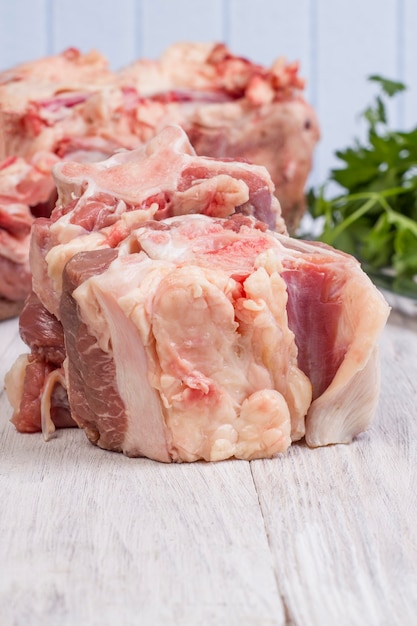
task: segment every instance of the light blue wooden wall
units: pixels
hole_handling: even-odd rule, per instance
[[[307,80],[307,96],[316,109],[322,126],[322,139],[317,151],[312,182],[321,182],[335,162],[334,150],[346,146],[360,131],[356,116],[369,102],[375,89],[365,80],[371,73],[379,73],[387,77],[404,81],[408,86],[407,93],[393,103],[390,112],[393,125],[399,128],[417,126],[417,0],[0,0],[0,70],[19,62],[60,51],[69,46],[79,47],[84,52],[94,47],[106,54],[115,70],[140,56],[156,58],[170,43],[181,40],[225,41],[233,51],[268,65],[280,55],[301,62],[301,73]]]

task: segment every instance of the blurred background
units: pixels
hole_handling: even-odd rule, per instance
[[[325,179],[330,168],[336,164],[335,150],[346,147],[361,131],[358,116],[370,102],[377,88],[366,80],[373,73],[407,84],[407,91],[393,100],[389,112],[390,125],[398,130],[417,126],[417,0],[285,0],[12,0],[0,0],[0,70],[6,69],[18,63],[58,52],[72,45],[85,52],[95,47],[108,57],[111,69],[117,69],[140,57],[157,58],[169,44],[178,41],[223,41],[235,52],[268,66],[279,56],[300,62],[301,74],[306,80],[306,96],[316,109],[322,129],[322,139],[316,152],[311,184],[318,184]]]

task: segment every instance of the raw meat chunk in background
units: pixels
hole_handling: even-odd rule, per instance
[[[50,166],[58,160],[89,162],[102,160],[120,149],[132,149],[146,142],[168,124],[179,124],[186,130],[197,153],[218,158],[244,159],[269,168],[289,231],[294,231],[305,209],[304,186],[311,168],[314,148],[319,136],[317,120],[313,110],[302,96],[303,82],[299,77],[297,64],[288,64],[282,59],[266,68],[234,55],[222,44],[174,44],[158,61],[140,60],[117,72],[111,72],[104,57],[96,51],[83,55],[75,49],[68,49],[61,54],[20,65],[0,74],[0,173],[0,261],[2,270],[0,284],[0,317],[20,309],[30,283],[27,231],[35,216],[48,216],[56,201],[56,194]],[[20,229],[23,213],[27,230]],[[3,192],[3,181],[8,190]]]

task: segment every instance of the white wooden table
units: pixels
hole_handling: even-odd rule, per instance
[[[60,431],[55,439],[45,444],[41,435],[19,435],[8,421],[11,412],[4,393],[0,397],[0,626],[133,626],[277,626],[282,625],[313,626],[415,626],[417,619],[417,330],[413,321],[393,314],[381,340],[382,388],[379,410],[372,428],[351,445],[312,450],[297,444],[284,456],[268,461],[230,461],[213,464],[164,465],[144,459],[131,459],[92,447],[80,430]],[[1,379],[23,347],[18,337],[16,320],[0,323]]]

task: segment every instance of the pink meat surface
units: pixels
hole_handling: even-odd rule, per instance
[[[375,410],[379,389],[377,341],[389,313],[386,303],[353,258],[320,245],[297,241],[259,229],[253,218],[234,216],[228,220],[195,215],[147,223],[132,232],[119,249],[94,250],[75,254],[65,268],[60,310],[67,351],[66,384],[73,419],[96,445],[133,456],[143,455],[162,461],[218,460],[232,457],[249,459],[270,456],[285,451],[291,442],[304,436],[310,446],[349,442],[369,425]],[[7,385],[14,384],[12,371]]]
[[[30,389],[29,396],[39,398],[53,390],[54,370],[58,365],[48,357],[48,351],[39,349],[51,330],[48,320],[52,317],[58,322],[64,267],[74,254],[83,250],[111,249],[120,246],[134,228],[150,219],[159,220],[169,216],[200,211],[212,216],[228,216],[236,211],[261,217],[285,232],[285,227],[279,213],[280,206],[273,193],[273,184],[265,168],[244,163],[197,157],[184,132],[178,127],[168,127],[145,146],[134,151],[117,154],[106,161],[94,164],[81,164],[77,162],[63,162],[56,165],[54,172],[58,187],[58,202],[50,218],[38,218],[33,225],[30,257],[36,306],[29,301],[21,316],[21,333],[33,352],[26,363],[21,360],[18,372]],[[31,405],[29,426],[47,424],[48,433],[52,428],[50,415],[43,417],[40,401]],[[18,428],[24,429],[29,420],[15,417]],[[16,413],[27,414],[27,409],[16,404]],[[41,338],[36,346],[33,339],[37,332]],[[267,225],[259,223],[265,230]]]
[[[270,276],[261,259],[268,265],[268,251],[275,247],[275,240],[253,226],[248,217],[226,222],[207,217],[190,216],[164,220],[162,229],[152,223],[133,232],[130,238],[138,244],[142,252],[124,255],[125,249],[103,272],[84,281],[72,292],[73,304],[68,308],[68,298],[61,300],[61,318],[65,333],[78,337],[75,343],[66,342],[68,353],[68,386],[70,403],[85,414],[90,396],[83,381],[88,370],[88,389],[97,380],[99,404],[103,404],[102,373],[110,370],[116,415],[124,408],[123,427],[117,432],[125,434],[117,448],[129,455],[143,454],[159,460],[186,461],[265,457],[284,451],[291,443],[291,429],[295,440],[304,435],[304,418],[311,400],[311,383],[297,366],[297,351],[294,335],[288,327],[285,304],[287,297],[285,284],[278,274]],[[100,446],[108,447],[107,424],[113,427],[112,420],[101,420],[95,393],[90,406]],[[92,252],[74,256],[65,269],[67,281],[73,265],[87,267],[103,252]],[[83,343],[89,356],[86,360],[78,358]],[[106,418],[111,408],[105,401]],[[77,315],[83,323],[80,331]]]
[[[31,275],[28,256],[30,233],[34,218],[29,206],[34,197],[37,204],[47,201],[54,187],[50,175],[51,167],[57,160],[53,155],[40,153],[30,161],[17,157],[11,157],[5,160],[0,166],[0,298],[15,303],[23,302],[31,288]]]
[[[64,265],[75,252],[100,247],[115,247],[128,235],[131,229],[150,219],[160,220],[171,216],[198,212],[217,217],[226,217],[236,212],[253,215],[281,232],[286,231],[280,212],[280,205],[273,194],[274,186],[266,169],[243,162],[235,162],[197,156],[183,130],[176,126],[169,126],[144,146],[132,151],[121,152],[102,162],[90,164],[74,162],[59,162],[53,170],[58,190],[58,201],[50,219],[38,220],[34,226],[30,255],[34,290],[48,310],[59,316],[59,302]]]
[[[314,112],[302,95],[304,84],[298,73],[298,65],[280,59],[268,68],[234,55],[222,44],[181,43],[171,46],[158,61],[140,60],[117,72],[110,71],[106,59],[96,50],[84,55],[73,47],[59,54],[16,66],[0,74],[0,169],[6,166],[10,188],[15,184],[15,176],[9,166],[9,159],[19,157],[27,166],[20,184],[31,192],[23,203],[29,215],[48,217],[55,201],[51,164],[59,159],[90,163],[103,160],[119,149],[133,149],[145,143],[168,125],[177,124],[184,128],[198,154],[221,159],[246,160],[268,168],[289,230],[294,231],[305,209],[304,187],[311,168],[314,148],[319,137],[318,123]],[[0,283],[0,297],[20,299],[21,293],[12,294],[4,285],[14,283],[13,274],[27,272],[27,262],[17,269],[9,258],[14,245],[11,239],[2,272],[9,276]],[[14,195],[2,204],[2,211],[13,213],[15,201]],[[35,186],[32,171],[42,159],[43,164]],[[28,294],[26,281],[23,288],[24,295]],[[270,215],[263,216],[268,224]],[[26,241],[26,258],[29,252]]]
[[[166,123],[174,122],[183,126],[198,154],[235,159],[244,158],[253,163],[266,166],[270,172],[288,229],[293,233],[305,211],[305,185],[312,166],[314,148],[319,138],[319,125],[314,111],[302,96],[304,81],[298,76],[298,63],[288,63],[280,57],[269,69],[233,54],[222,44],[179,43],[170,47],[158,61],[139,60],[120,72],[120,80],[134,87],[141,96],[147,96],[147,106],[138,110],[138,118],[158,129]]]
[[[55,152],[53,143],[68,131],[70,136],[82,130],[77,113],[82,103],[101,86],[114,82],[114,75],[108,68],[107,60],[99,53],[94,51],[84,55],[74,48],[69,48],[62,53],[21,64],[0,73],[0,124],[2,131],[0,142],[0,159],[13,155],[30,158],[38,151],[46,151]]]
[[[148,140],[168,124],[180,124],[191,137],[198,154],[217,157],[242,158],[270,167],[279,199],[281,184],[286,187],[282,210],[290,223],[296,220],[304,202],[304,185],[311,166],[312,154],[319,135],[318,124],[314,112],[302,97],[304,82],[299,76],[297,63],[287,64],[282,58],[268,68],[234,55],[222,44],[181,43],[171,46],[158,61],[140,60],[116,73],[110,71],[104,58],[97,51],[84,55],[72,48],[61,54],[18,66],[0,74],[0,124],[2,131],[1,159],[11,155],[30,158],[39,151],[64,156],[74,151],[83,160],[109,155],[118,147],[133,148]],[[293,221],[290,214],[293,208],[297,215]],[[276,164],[277,151],[280,156]]]

